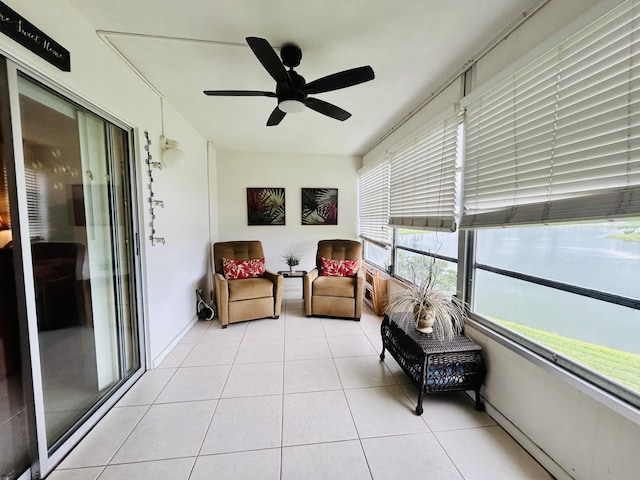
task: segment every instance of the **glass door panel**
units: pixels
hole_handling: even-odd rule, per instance
[[[31,463],[30,436],[27,415],[27,403],[25,399],[26,384],[30,379],[30,372],[23,367],[23,353],[21,348],[15,261],[12,240],[12,223],[9,193],[9,176],[7,166],[11,152],[11,137],[6,120],[8,116],[6,95],[7,91],[5,79],[6,71],[4,63],[0,58],[0,93],[2,97],[0,101],[0,158],[0,479],[12,480],[28,469]]]
[[[114,238],[116,259],[115,264],[118,272],[115,278],[120,282],[115,291],[120,295],[117,304],[121,309],[120,313],[122,338],[123,365],[126,377],[140,368],[140,356],[138,326],[135,303],[131,303],[136,297],[136,287],[134,274],[136,270],[131,250],[134,237],[128,226],[133,224],[132,209],[128,199],[130,198],[129,191],[132,180],[128,171],[129,159],[128,152],[130,151],[126,132],[110,124],[109,129],[109,144],[112,150],[112,157],[117,160],[111,164],[111,183],[114,196],[115,219],[119,222],[119,231],[128,233],[124,235],[119,235]]]
[[[109,177],[107,170],[106,131],[104,120],[84,112],[77,112],[80,148],[80,168],[84,174],[84,182],[76,188],[82,190],[84,206],[78,205],[78,209],[85,215],[78,223],[83,229],[86,236],[85,241],[88,247],[88,269],[92,287],[91,304],[93,335],[96,350],[93,354],[96,364],[97,385],[99,391],[109,388],[119,380],[118,360],[117,356],[118,346],[117,330],[114,322],[116,318],[116,304],[115,299],[110,217],[108,190]]]
[[[125,378],[139,367],[139,356],[130,352],[138,346],[135,311],[135,292],[129,285],[133,262],[131,215],[126,207],[130,197],[130,179],[124,174],[129,165],[126,144],[127,132],[23,77],[19,77],[20,106],[32,257],[47,443],[50,450],[56,448],[78,424],[108,397]]]

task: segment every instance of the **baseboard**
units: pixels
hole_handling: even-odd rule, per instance
[[[500,426],[541,465],[557,480],[574,480],[574,478],[559,465],[545,452],[523,432],[498,410],[485,400],[486,413]]]
[[[168,344],[157,356],[152,359],[152,368],[157,368],[158,366],[167,356],[173,349],[186,335],[189,331],[195,324],[199,320],[195,315],[191,322],[186,325],[178,334],[173,341]]]

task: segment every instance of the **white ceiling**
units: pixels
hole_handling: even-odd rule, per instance
[[[421,103],[441,84],[516,20],[541,0],[179,0],[69,0],[72,4],[139,72],[170,103],[207,139],[219,149],[230,150],[349,155],[363,153]],[[309,81],[343,70],[369,64],[377,75],[373,81],[316,96],[353,113],[350,119],[340,122],[308,109],[299,114],[289,114],[278,126],[266,127],[266,121],[277,102],[273,97],[207,97],[201,91],[234,89],[275,91],[275,82],[264,69],[245,42],[247,36],[265,37],[275,49],[287,42],[294,42],[302,48],[302,62],[295,70]]]

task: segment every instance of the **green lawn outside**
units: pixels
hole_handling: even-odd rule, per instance
[[[640,233],[623,233],[621,234],[613,234],[608,236],[607,238],[619,239],[619,240],[636,242],[640,242]]]
[[[561,336],[557,334],[497,319],[492,320],[574,361],[624,385],[640,393],[640,355],[620,351]]]

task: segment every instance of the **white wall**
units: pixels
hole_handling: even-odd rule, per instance
[[[211,244],[219,240],[219,214],[218,189],[218,171],[217,152],[214,145],[210,142],[208,145],[208,168],[209,196],[209,237],[210,241],[207,247],[207,253],[208,271],[206,288],[202,288],[207,300],[213,303],[214,299],[213,291],[214,287],[211,266]]]
[[[290,249],[295,249],[302,254],[302,261],[298,268],[308,270],[314,266],[316,250],[318,240],[336,238],[357,239],[357,211],[358,171],[361,161],[359,156],[335,156],[264,153],[217,151],[218,175],[219,235],[220,241],[237,240],[261,240],[264,249],[267,268],[275,271],[289,269],[279,257]],[[285,187],[286,226],[247,226],[246,187]],[[301,189],[303,188],[338,188],[338,226],[301,226]]]
[[[525,358],[504,345],[474,329],[468,328],[467,333],[483,347],[488,369],[484,392],[489,411],[519,441],[534,454],[557,478],[594,479],[636,479],[640,470],[640,412],[606,394],[599,395],[592,387],[582,380],[560,371],[548,361],[531,354],[533,360]],[[549,462],[550,457],[561,469]]]
[[[142,217],[140,222],[142,263],[146,279],[143,292],[147,314],[149,357],[152,361],[159,360],[179,334],[195,317],[194,285],[206,280],[207,266],[207,246],[209,242],[209,204],[207,142],[168,103],[164,102],[164,134],[179,141],[187,156],[187,164],[179,170],[154,171],[156,197],[165,201],[166,208],[157,210],[157,234],[166,238],[167,245],[152,247],[149,240],[148,183],[145,164],[144,131],[149,131],[152,141],[151,152],[155,160],[160,159],[159,138],[161,134],[161,102],[159,96],[140,79],[95,33],[95,29],[64,0],[3,0],[12,8],[69,50],[71,55],[71,72],[62,72],[4,35],[0,35],[0,53],[25,65],[47,79],[47,83],[57,84],[86,101],[136,129],[138,138],[136,163],[138,178],[138,196]]]
[[[164,208],[155,208],[155,224],[156,236],[165,238],[165,244],[152,246],[148,239],[150,231],[145,237],[150,343],[150,356],[153,366],[157,365],[173,346],[176,336],[189,326],[195,315],[195,289],[199,288],[206,292],[208,288],[209,203],[208,144],[166,100],[164,106],[164,135],[171,139],[178,140],[186,156],[185,164],[179,168],[154,170],[154,198],[164,202]],[[145,210],[145,227],[149,223],[147,178],[143,176],[141,193]],[[155,144],[159,144],[159,133],[151,137]],[[154,160],[161,158],[161,153],[155,153]]]
[[[636,479],[640,470],[640,411],[614,400],[610,396],[576,379],[546,362],[525,357],[470,326],[467,331],[482,347],[489,368],[484,390],[488,412],[501,424],[558,478],[592,479]],[[482,59],[478,64],[473,79],[474,89],[480,90],[530,60],[553,44],[575,32],[591,20],[620,3],[620,0],[551,0],[544,8]],[[383,142],[365,155],[364,163],[373,162],[395,143],[412,133],[421,122],[426,122],[460,99],[460,83],[455,82]]]

